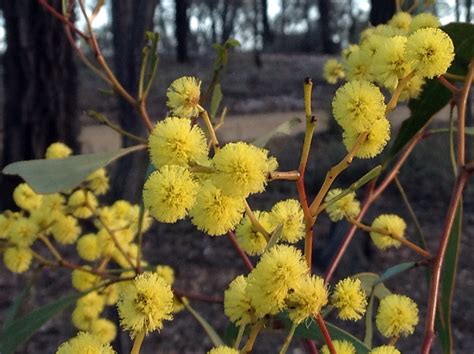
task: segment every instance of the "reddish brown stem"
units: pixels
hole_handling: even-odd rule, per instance
[[[62,14],[58,12],[55,8],[48,3],[47,0],[38,0],[38,3],[42,6],[52,15],[58,19],[66,25],[81,37],[85,40],[88,41],[90,38],[81,31],[68,19]]]
[[[331,354],[337,354],[337,353],[328,330],[325,324],[324,320],[320,314],[318,314],[315,318],[322,333],[329,350]]]
[[[474,58],[470,63],[468,72],[465,79],[464,85],[459,94],[460,95],[455,95],[455,97],[457,108],[457,164],[459,170],[464,166],[465,162],[465,123],[467,100],[470,92],[471,84],[474,79]]]
[[[454,188],[448,211],[445,220],[442,234],[438,250],[433,264],[429,300],[426,321],[425,334],[422,349],[422,354],[427,354],[430,352],[433,341],[435,337],[435,322],[441,274],[444,258],[450,237],[450,233],[454,222],[456,211],[460,201],[465,186],[469,176],[469,172],[463,171],[458,177]]]
[[[454,94],[456,94],[458,91],[459,93],[459,88],[454,85],[449,81],[442,75],[438,77],[437,76],[437,80],[444,86]]]
[[[375,201],[393,180],[418,142],[422,139],[424,135],[423,130],[422,130],[414,136],[399,158],[396,163],[377,188],[375,190],[375,181],[369,184],[367,195],[362,204],[361,212],[360,213],[356,220],[360,221],[374,201]],[[340,246],[328,267],[325,274],[325,282],[329,283],[338,265],[356,232],[357,228],[354,224],[346,233]]]
[[[252,271],[253,267],[253,266],[250,260],[246,254],[241,248],[237,242],[235,235],[233,231],[229,231],[227,235],[235,249],[244,263],[244,264],[249,271]]]

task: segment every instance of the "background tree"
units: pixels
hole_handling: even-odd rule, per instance
[[[377,26],[375,25],[386,23],[394,15],[396,10],[395,1],[389,1],[371,0],[371,7],[369,20],[372,25]]]
[[[112,0],[112,24],[114,55],[115,71],[118,79],[127,91],[136,97],[142,50],[144,46],[144,39],[145,31],[153,29],[153,19],[158,0]],[[141,185],[146,166],[144,155],[134,154],[120,160],[117,169],[114,191],[123,198],[137,202],[141,193]],[[133,107],[122,98],[118,96],[118,106],[119,110],[118,117],[121,127],[137,135],[145,136],[145,128]],[[122,135],[122,146],[129,146],[137,143]]]
[[[36,0],[25,0],[21,1],[1,0],[0,5],[3,12],[6,34],[6,50],[3,57],[3,78],[5,101],[3,109],[3,141],[2,166],[18,160],[41,158],[49,144],[56,141],[63,141],[78,152],[79,126],[77,112],[77,71],[72,47],[68,41],[62,24],[43,9]],[[2,175],[3,207],[11,206],[11,201],[5,199],[12,194],[8,192],[17,181]],[[61,0],[51,0],[49,3],[60,11]]]
[[[189,22],[187,13],[188,7],[188,0],[175,0],[175,27],[176,47],[176,51],[177,61],[181,63],[189,61],[187,42],[189,29]]]

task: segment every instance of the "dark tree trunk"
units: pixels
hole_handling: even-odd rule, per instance
[[[332,11],[331,0],[318,0],[318,8],[320,15],[320,26],[322,49],[323,53],[328,54],[333,54],[337,53],[339,49],[339,45],[333,42],[332,37],[333,32],[331,26],[331,21]]]
[[[273,33],[270,27],[268,15],[268,0],[261,0],[262,22],[262,37],[264,47],[265,45],[273,42],[274,38]]]
[[[388,1],[375,0],[371,0],[371,4],[370,17],[369,19],[371,24],[374,26],[388,22],[395,13],[396,9],[395,1],[390,0]]]
[[[471,22],[471,14],[472,0],[466,0],[466,22],[469,23]]]
[[[175,33],[177,44],[176,50],[177,60],[179,63],[183,63],[189,61],[187,42],[188,35],[189,29],[189,23],[187,13],[188,4],[188,0],[175,0]]]
[[[222,30],[221,43],[223,43],[230,38],[234,30],[234,26],[236,14],[238,6],[237,1],[229,0],[225,0],[222,15]],[[232,3],[232,5],[229,4]]]
[[[459,22],[460,20],[460,0],[456,0],[455,3],[455,16],[456,22]]]
[[[112,0],[112,24],[115,70],[118,79],[128,92],[136,97],[142,49],[144,45],[144,31],[153,29],[153,16],[158,0]],[[146,154],[132,154],[120,160],[114,178],[114,195],[136,202],[140,200],[142,183],[146,168]],[[118,98],[118,117],[121,127],[128,131],[140,136],[146,136],[146,128],[132,106],[123,99]],[[136,144],[136,142],[122,136],[122,146],[128,146]]]
[[[259,4],[257,0],[253,0],[254,14],[253,22],[254,46],[254,62],[257,67],[260,68],[264,65],[263,64],[261,57],[261,37],[259,29]]]
[[[42,158],[48,145],[56,141],[63,141],[79,153],[79,145],[78,141],[79,127],[77,112],[77,73],[73,50],[68,41],[62,24],[38,4],[37,0],[24,0],[20,1],[2,0],[0,3],[5,22],[7,48],[3,58],[3,81],[5,96],[3,119],[3,141],[2,162],[3,166],[14,161],[29,159]],[[4,206],[10,204],[6,199],[10,194],[12,179],[2,178],[2,199]],[[60,9],[61,0],[53,0],[51,4]]]

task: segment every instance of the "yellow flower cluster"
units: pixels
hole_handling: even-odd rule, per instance
[[[309,275],[308,269],[300,251],[291,246],[281,245],[276,245],[263,254],[258,264],[250,273],[247,278],[243,276],[239,276],[232,281],[225,293],[224,305],[225,313],[231,321],[239,325],[253,323],[267,315],[273,315],[287,309],[290,319],[297,324],[309,317],[318,313],[328,303],[328,292],[322,278]]]
[[[277,161],[268,155],[268,151],[244,142],[229,143],[222,147],[217,148],[212,159],[209,155],[208,142],[202,129],[189,119],[197,116],[202,109],[199,105],[200,93],[200,81],[191,77],[184,77],[174,81],[168,90],[168,105],[173,115],[156,124],[149,137],[149,147],[150,159],[157,170],[149,176],[144,186],[143,197],[145,206],[158,221],[172,223],[190,216],[193,224],[199,229],[212,236],[222,235],[235,228],[241,220],[245,205],[244,200],[251,194],[262,192],[266,186],[268,175],[277,168]],[[258,253],[264,245],[254,237],[253,241],[247,240],[249,252]]]
[[[372,223],[372,227],[376,229],[380,229],[386,231],[387,233],[395,235],[401,238],[405,238],[406,223],[402,218],[396,215],[392,214],[384,214],[377,217]],[[392,247],[399,248],[401,244],[398,240],[386,234],[383,234],[378,232],[372,231],[370,235],[373,242],[376,247],[382,250]]]
[[[355,156],[361,158],[373,158],[381,152],[390,138],[390,124],[386,118],[387,114],[383,96],[376,84],[394,93],[394,102],[391,102],[390,111],[397,102],[418,97],[426,79],[441,75],[446,72],[454,58],[454,49],[452,41],[448,35],[439,28],[440,23],[438,18],[428,13],[422,13],[412,17],[409,13],[398,12],[387,24],[369,28],[362,32],[360,42],[356,45],[351,45],[342,53],[342,65],[332,58],[324,65],[323,76],[329,83],[336,83],[338,79],[345,77],[348,81],[345,85],[338,89],[333,101],[333,115],[343,130],[343,141],[348,151],[355,150]]]
[[[173,301],[173,294],[170,286],[162,277],[155,273],[146,272],[137,276],[133,282],[128,282],[123,286],[118,304],[117,305],[121,321],[121,326],[130,332],[132,338],[143,331],[147,334],[156,330],[161,330],[163,326],[163,321],[172,319]]]
[[[337,354],[356,354],[356,350],[354,346],[351,342],[344,340],[334,340],[333,343],[335,349]],[[330,351],[327,345],[324,345],[321,349],[321,354],[330,354]]]
[[[238,354],[239,352],[239,351],[233,348],[225,346],[220,346],[215,348],[214,348],[207,352],[207,354]]]
[[[419,320],[418,313],[418,308],[415,302],[407,296],[401,295],[393,294],[385,297],[381,300],[376,317],[376,326],[382,335],[389,338],[393,337],[406,336],[413,334],[415,326],[416,326]]]
[[[254,214],[259,223],[267,232],[272,233],[280,224],[282,227],[282,233],[280,238],[277,242],[283,241],[290,243],[295,243],[304,237],[305,228],[303,211],[299,202],[293,199],[288,199],[277,203],[273,206],[270,212],[255,211]],[[252,223],[249,217],[245,216],[236,228],[236,237],[239,244],[244,251],[251,255],[261,255],[267,246],[267,241],[265,237]]]
[[[343,320],[351,320],[356,321],[362,318],[366,310],[367,304],[366,294],[362,288],[362,282],[358,279],[347,278],[338,282],[335,287],[331,297],[331,302],[335,308],[339,309],[338,317]]]
[[[369,353],[370,354],[401,354],[401,352],[397,349],[394,347],[390,345],[382,345],[384,346],[377,347],[372,349]]]
[[[112,354],[116,353],[110,345],[105,343],[100,339],[99,335],[83,332],[79,332],[79,334],[75,337],[62,344],[61,345],[56,352],[56,354],[83,354],[87,353],[104,354]]]
[[[329,191],[325,198],[325,203],[329,203],[325,210],[328,214],[330,219],[334,222],[342,220],[344,218],[354,219],[359,215],[360,211],[360,204],[356,197],[355,192],[352,192],[339,199],[335,201],[331,201],[342,193],[342,189],[337,188]]]

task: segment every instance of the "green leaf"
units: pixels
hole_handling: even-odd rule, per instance
[[[235,48],[241,46],[241,43],[236,39],[230,38],[224,43],[224,47],[227,48]]]
[[[132,152],[143,149],[143,145],[138,145],[116,151],[72,156],[67,158],[46,160],[46,159],[22,161],[13,163],[6,166],[2,172],[9,175],[19,175],[28,183],[35,192],[44,194],[53,193],[70,189],[76,187],[92,173],[98,169],[104,167],[110,163]]]
[[[278,135],[289,135],[298,124],[302,123],[302,119],[298,118],[299,117],[295,117],[279,125],[274,129],[253,141],[253,145],[260,146],[258,147],[263,147],[274,137]]]
[[[85,293],[77,293],[64,297],[59,300],[33,311],[27,315],[19,319],[14,321],[4,329],[0,335],[0,353],[5,354],[9,354],[14,353],[17,348],[28,339],[37,331],[49,320],[73,304],[81,297],[85,295]]]
[[[452,97],[452,93],[435,79],[427,81],[420,96],[416,99],[409,102],[409,107],[411,111],[411,116],[404,121],[387,156],[387,160],[389,160],[395,156],[428,122],[428,121],[450,101]]]
[[[283,224],[279,224],[276,228],[272,233],[270,238],[264,251],[265,252],[266,252],[270,249],[278,242],[281,237],[283,233]]]
[[[375,296],[380,300],[387,296],[391,294],[390,290],[388,290],[382,282],[380,276],[374,273],[365,272],[363,273],[359,273],[352,276],[353,278],[357,278],[361,281],[363,289],[367,295],[371,294],[373,290],[374,297]]]
[[[372,347],[373,333],[373,313],[374,301],[375,297],[373,293],[369,296],[369,300],[365,316],[365,332],[364,341],[365,345],[369,347],[370,348]]]
[[[221,89],[221,85],[219,83],[215,85],[212,96],[211,101],[211,106],[210,110],[211,118],[214,118],[216,115],[220,104],[222,100],[223,96]]]
[[[381,165],[378,165],[372,169],[360,178],[355,182],[351,184],[348,188],[344,190],[339,194],[327,202],[323,203],[321,207],[323,210],[330,206],[347,195],[358,190],[367,183],[374,179],[381,173],[383,169]]]
[[[21,292],[16,298],[12,305],[5,311],[4,318],[4,322],[2,328],[3,331],[12,323],[20,310],[23,304],[29,295],[36,281],[37,277],[39,273],[39,269],[36,269],[26,284],[23,288]]]
[[[461,200],[456,211],[455,217],[451,231],[444,259],[444,265],[441,276],[441,282],[440,305],[438,308],[436,323],[436,327],[438,334],[444,353],[452,353],[453,349],[453,343],[451,321],[451,308],[455,284],[455,278],[457,271],[460,243],[462,228],[462,217],[463,213]]]
[[[239,331],[239,327],[237,327],[234,323],[230,323],[226,328],[224,338],[225,342],[227,346],[233,346],[236,339],[238,335]]]
[[[326,321],[324,321],[330,334],[332,340],[345,340],[351,342],[354,346],[356,350],[357,354],[365,354],[369,353],[370,349],[361,341],[357,338],[353,336],[349,333],[334,325]],[[300,337],[305,338],[316,340],[321,343],[324,343],[324,337],[320,330],[320,329],[316,322],[313,320],[310,322],[306,321],[299,325],[295,331],[295,335]],[[291,328],[292,324],[286,314],[285,318],[282,318],[286,328]]]
[[[391,267],[384,271],[380,277],[380,282],[383,282],[401,273],[417,267],[417,262],[404,262]]]
[[[468,68],[469,61],[474,57],[474,25],[467,23],[451,23],[440,28],[449,35],[453,42],[455,49],[455,58],[451,66],[448,70],[449,73],[460,75],[466,75]]]
[[[190,313],[196,320],[199,323],[206,333],[211,340],[214,346],[217,347],[225,344],[212,326],[194,309],[191,306],[186,298],[181,298],[181,300],[183,304]]]

